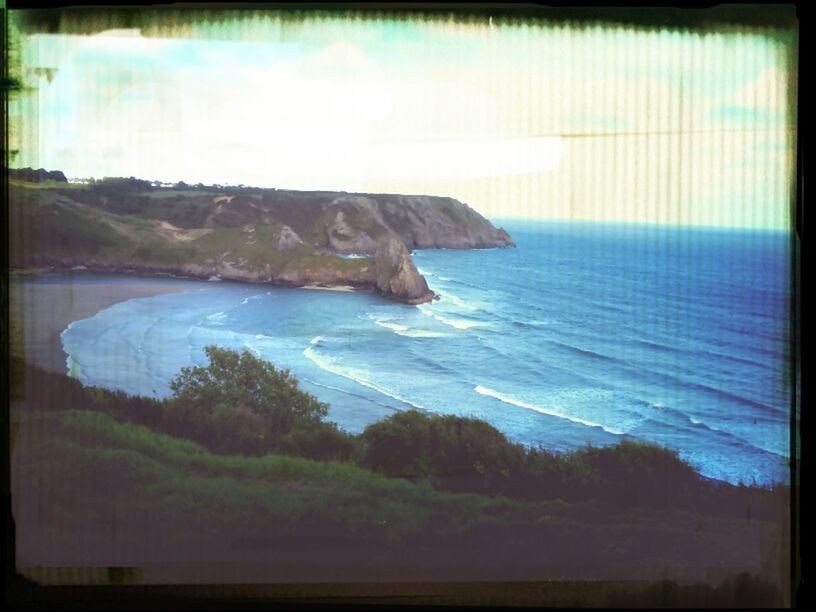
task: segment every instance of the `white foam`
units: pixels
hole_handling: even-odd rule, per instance
[[[218,276],[211,276],[207,279],[209,283],[210,282],[218,282],[223,280]]]
[[[407,329],[403,331],[394,331],[399,335],[408,337],[419,338],[432,338],[445,337],[449,334],[429,330],[419,329]]]
[[[443,317],[439,315],[433,315],[433,318],[442,323],[460,330],[466,330],[475,327],[481,326],[483,324],[478,322],[468,320],[458,319],[450,319]]]
[[[303,354],[318,367],[323,370],[342,377],[403,403],[421,409],[425,407],[402,396],[371,381],[365,377],[364,373],[356,369],[342,366],[335,363],[330,359],[317,353],[311,346],[304,350]]]
[[[466,330],[474,327],[483,326],[483,323],[470,320],[447,318],[434,313],[431,306],[424,304],[416,306],[423,315],[433,318],[441,323],[460,330]]]
[[[324,336],[318,335],[313,338],[310,342],[311,345],[318,345],[324,338]]]
[[[476,311],[480,308],[471,305],[462,300],[455,295],[448,293],[442,293],[442,301],[449,301],[457,307],[472,311]]]
[[[407,331],[409,328],[403,324],[392,323],[387,320],[375,320],[375,323],[380,326],[398,333]]]
[[[207,320],[212,321],[220,321],[227,318],[228,315],[223,311],[222,311],[215,313],[206,317]]]
[[[247,304],[249,304],[249,300],[257,300],[261,299],[261,294],[257,294],[259,295],[251,295],[247,298],[245,298],[241,301],[241,305],[243,306]]]
[[[624,432],[609,428],[597,423],[576,417],[567,415],[557,410],[522,401],[513,397],[485,387],[478,385],[473,389],[478,393],[518,407],[533,410],[541,413],[571,421],[580,424],[591,427],[597,427],[602,429],[608,433],[621,436]]]

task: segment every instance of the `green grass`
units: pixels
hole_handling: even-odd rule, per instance
[[[391,541],[402,541],[428,527],[429,522],[443,520],[447,532],[456,533],[473,526],[485,516],[528,514],[526,504],[468,494],[454,494],[434,490],[430,485],[385,477],[347,463],[321,462],[279,455],[245,457],[216,455],[191,442],[152,432],[146,427],[118,422],[108,415],[92,412],[71,411],[56,413],[29,413],[25,415],[28,431],[36,431],[38,436],[18,441],[18,478],[30,481],[46,478],[52,501],[66,500],[80,493],[104,508],[95,512],[105,513],[106,500],[136,493],[170,521],[194,520],[241,531],[241,523],[256,526],[265,522],[313,520],[328,524],[342,524],[349,534],[375,532]]]
[[[619,508],[596,503],[530,502],[435,490],[426,484],[386,477],[350,464],[317,461],[278,455],[247,457],[214,455],[193,443],[151,431],[146,427],[118,422],[108,415],[81,411],[22,414],[12,461],[12,497],[19,544],[26,552],[57,548],[69,559],[90,550],[130,551],[125,564],[140,563],[141,555],[173,555],[202,549],[188,560],[250,559],[255,553],[297,557],[310,568],[316,562],[342,564],[351,558],[371,564],[378,554],[387,552],[392,563],[421,563],[447,555],[451,564],[483,558],[502,567],[571,564],[656,567],[699,566],[741,567],[752,562],[757,537],[778,538],[779,526],[646,508]]]

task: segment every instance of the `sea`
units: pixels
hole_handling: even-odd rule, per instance
[[[493,220],[511,233],[517,248],[473,250],[415,250],[414,261],[439,299],[419,307],[392,302],[370,292],[321,291],[221,282],[189,282],[189,291],[128,300],[70,325],[61,335],[68,360],[65,370],[85,383],[156,397],[171,395],[170,382],[184,366],[206,365],[205,346],[216,345],[249,352],[297,375],[302,388],[330,405],[329,418],[350,432],[360,432],[370,423],[409,408],[480,418],[492,424],[513,441],[561,452],[592,445],[605,446],[629,439],[652,442],[674,449],[706,477],[745,484],[788,483],[792,411],[791,320],[791,237],[787,232],[582,222]],[[75,273],[72,282],[100,282],[98,277]],[[126,277],[110,277],[105,282],[134,282]]]

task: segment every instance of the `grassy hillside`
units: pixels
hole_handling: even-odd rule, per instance
[[[84,564],[139,564],[184,562],[263,563],[268,581],[305,572],[311,580],[331,580],[331,576],[356,571],[360,578],[384,570],[432,579],[487,575],[500,579],[618,574],[657,578],[670,566],[674,574],[700,576],[700,567],[756,571],[774,560],[772,548],[757,550],[757,542],[779,539],[780,529],[772,523],[706,517],[680,512],[616,508],[592,503],[530,502],[438,491],[426,484],[385,477],[351,465],[281,456],[243,457],[213,455],[196,444],[164,435],[96,413],[71,411],[55,413],[25,413],[13,453],[13,511],[17,523],[18,557],[23,563]]]
[[[76,195],[84,190],[51,189],[42,183],[27,187],[12,186],[10,202],[10,256],[12,267],[52,265],[65,266],[83,265],[88,266],[155,269],[197,275],[189,266],[201,267],[199,276],[222,273],[244,275],[247,280],[271,280],[288,274],[297,280],[299,272],[304,280],[338,277],[342,280],[369,281],[366,268],[372,264],[369,259],[344,259],[303,244],[287,251],[276,248],[275,240],[281,228],[276,223],[261,223],[236,227],[189,228],[191,219],[203,220],[210,209],[202,205],[202,197],[212,205],[212,197],[195,196],[188,202],[177,202],[175,197],[144,198],[147,205],[134,214],[122,214],[108,209],[123,209],[122,205],[101,205],[87,188],[85,197]]]
[[[557,459],[542,450],[520,450],[484,422],[408,411],[370,426],[362,435],[351,437],[354,450],[344,461],[316,461],[299,455],[309,446],[287,446],[285,436],[267,448],[246,449],[251,457],[208,448],[243,432],[227,419],[213,418],[225,407],[256,404],[256,429],[280,393],[289,398],[279,408],[301,401],[286,388],[286,376],[267,386],[263,400],[252,393],[254,376],[270,381],[251,356],[225,370],[220,362],[234,360],[229,351],[219,351],[215,380],[195,368],[182,377],[172,400],[158,401],[85,386],[63,375],[45,372],[16,359],[12,361],[12,495],[19,563],[31,565],[136,565],[154,567],[155,576],[170,579],[185,568],[211,566],[211,581],[233,564],[248,564],[252,576],[261,581],[406,579],[427,580],[506,580],[560,578],[666,578],[714,581],[746,570],[778,585],[783,583],[787,530],[783,488],[774,491],[707,484],[690,474],[683,493],[689,503],[661,499],[685,465],[663,449],[634,444],[580,451]],[[233,376],[246,384],[230,384]]]

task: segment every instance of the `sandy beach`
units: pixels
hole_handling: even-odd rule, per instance
[[[10,301],[11,349],[12,355],[21,355],[30,363],[51,371],[65,373],[67,356],[62,348],[60,334],[71,322],[91,317],[99,311],[122,301],[168,293],[199,289],[201,284],[182,281],[144,279],[137,282],[121,283],[112,282],[106,277],[95,279],[86,277],[80,284],[57,278],[47,283],[34,282],[29,278],[10,278]]]
[[[340,292],[355,292],[359,290],[354,287],[348,285],[330,286],[310,285],[306,285],[301,288],[311,290],[333,291]]]

